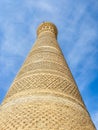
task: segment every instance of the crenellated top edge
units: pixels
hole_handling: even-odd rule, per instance
[[[50,32],[54,34],[55,34],[56,38],[58,33],[57,27],[52,23],[50,22],[44,22],[40,24],[37,30],[37,35],[38,37],[40,33],[41,34],[43,32]]]

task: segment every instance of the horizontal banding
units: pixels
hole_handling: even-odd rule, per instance
[[[48,22],[44,22],[41,24],[40,25],[37,30],[37,35],[39,36],[40,33],[45,32],[50,32],[54,33],[57,38],[57,34],[58,32],[56,26],[52,23]]]

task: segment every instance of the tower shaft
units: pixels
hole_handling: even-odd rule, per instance
[[[1,126],[0,130],[56,130],[95,130],[95,128],[88,113],[84,104],[76,84],[64,57],[60,48],[57,42],[57,29],[54,24],[47,22],[45,22],[40,25],[37,31],[37,40],[36,40],[34,45],[26,59],[24,63],[16,77],[11,86],[1,106],[0,115],[0,126]]]

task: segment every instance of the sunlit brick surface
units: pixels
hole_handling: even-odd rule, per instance
[[[37,35],[38,35],[37,39],[34,45],[24,63],[15,79],[12,84],[1,106],[0,107],[0,130],[95,130],[95,128],[88,113],[80,95],[79,91],[68,66],[65,60],[57,42],[57,30],[54,24],[47,22],[43,22],[39,27],[37,31]]]

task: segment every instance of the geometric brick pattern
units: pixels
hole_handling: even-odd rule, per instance
[[[5,129],[19,129],[30,130],[31,128],[37,130],[42,129],[40,130],[47,129],[56,129],[65,130],[66,127],[69,130],[70,130],[73,128],[75,128],[75,130],[79,130],[80,126],[83,127],[82,130],[87,129],[85,130],[89,130],[89,128],[93,130],[92,124],[90,118],[88,121],[88,114],[85,110],[85,109],[80,106],[75,104],[71,102],[65,101],[60,98],[58,98],[58,100],[54,97],[51,96],[47,98],[47,96],[38,96],[37,94],[36,99],[33,95],[33,97],[29,97],[26,101],[27,96],[23,99],[19,99],[15,104],[8,103],[7,106],[5,104],[2,108],[2,113],[0,116],[3,120],[1,124],[2,127],[0,128]],[[8,122],[6,126],[5,125],[6,122]],[[6,107],[8,109],[5,111]],[[20,101],[22,102],[19,102]]]
[[[38,28],[37,33],[38,36],[32,49],[31,50],[24,63],[12,84],[1,106],[0,107],[0,130],[67,130],[95,130],[95,126],[91,120],[89,113],[87,111],[82,99],[79,91],[72,75],[60,48],[57,42],[57,33],[58,33],[55,25],[51,23],[47,22],[43,22]]]
[[[40,97],[40,95],[38,100],[38,95],[36,100],[36,97],[35,100],[31,99],[32,100],[28,99],[27,101],[23,101],[27,99],[26,98],[22,99],[22,100],[24,100],[19,103],[17,100],[16,104],[11,104],[8,106],[3,106],[2,109],[2,114],[0,114],[1,122],[1,124],[0,125],[2,130],[15,130],[13,129],[18,130],[52,130],[50,129],[57,130],[65,130],[67,127],[67,130],[94,130],[94,128],[88,114],[85,110],[85,109],[80,106],[73,103],[65,100],[65,102],[58,98],[58,100],[57,100],[52,97],[46,98],[45,96],[40,98]],[[44,98],[44,100],[42,99],[41,98]],[[6,112],[5,110],[6,108]]]
[[[29,77],[25,77],[20,79],[16,81],[14,81],[13,85],[12,85],[10,90],[7,96],[8,97],[15,94],[16,93],[18,93],[22,91],[34,89],[39,89],[37,90],[43,89],[49,91],[49,90],[53,91],[54,90],[56,92],[64,94],[67,93],[65,94],[71,95],[75,98],[81,101],[81,97],[79,96],[79,92],[78,92],[76,87],[74,83],[69,80],[68,82],[66,79],[66,78],[61,77],[54,75],[50,74],[46,75],[48,74],[35,74],[37,75],[33,75]]]

